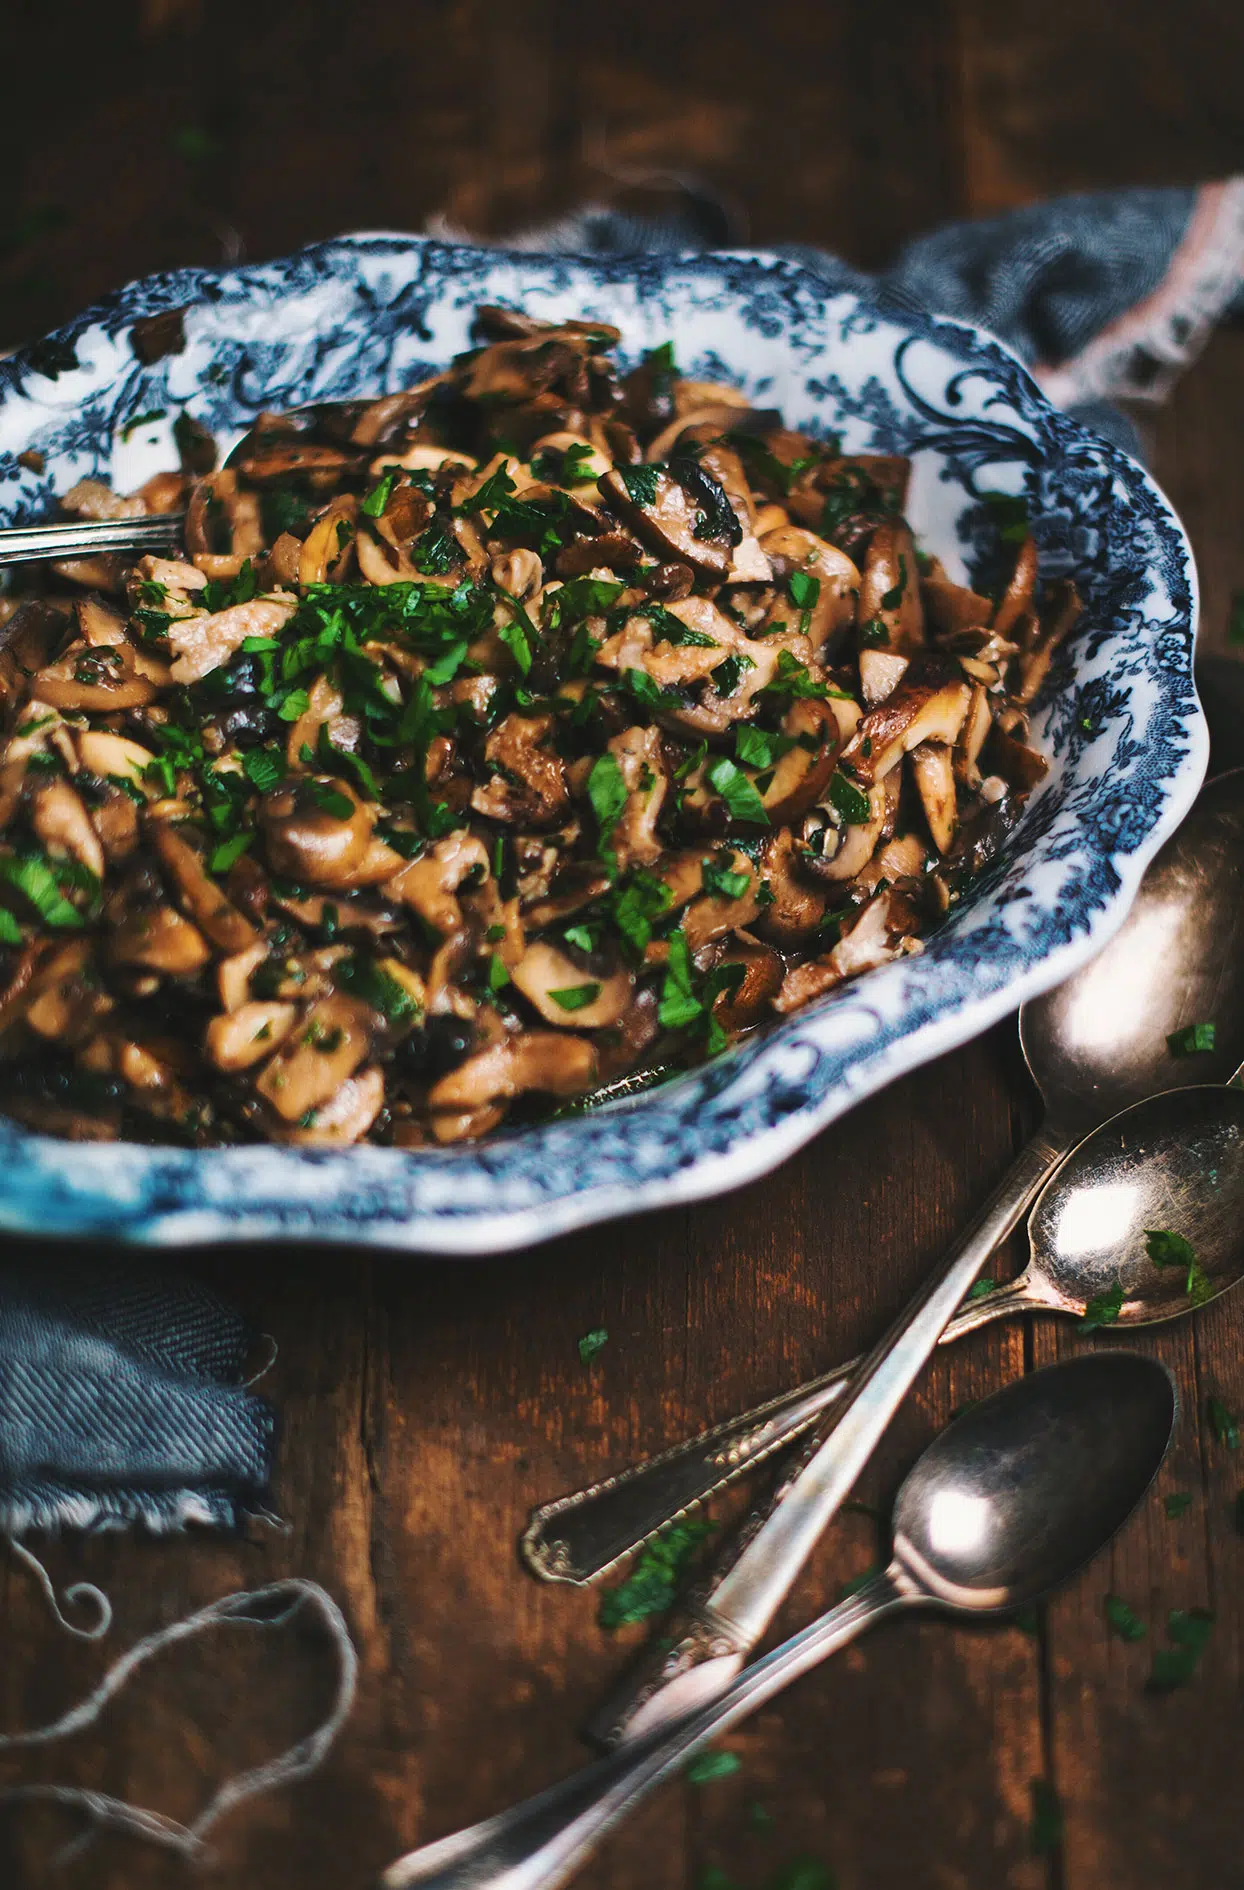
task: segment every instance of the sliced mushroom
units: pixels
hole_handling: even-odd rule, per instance
[[[383,1106],[385,1091],[384,1076],[378,1068],[371,1068],[347,1079],[326,1103],[308,1112],[307,1124],[278,1132],[278,1139],[295,1146],[333,1147],[354,1145],[367,1134]]]
[[[154,850],[176,887],[179,900],[198,925],[217,946],[229,953],[244,951],[256,942],[257,930],[230,901],[219,886],[209,875],[198,852],[170,821],[148,819],[147,830]]]
[[[67,856],[77,861],[98,879],[103,879],[105,868],[104,853],[98,836],[80,796],[66,779],[52,779],[35,789],[31,804],[31,820],[35,833],[47,850],[55,856]]]
[[[984,764],[1009,787],[1021,794],[1028,794],[1044,779],[1049,769],[1048,760],[1014,733],[1005,729],[995,720],[986,740],[983,755]]]
[[[372,1014],[365,1004],[338,993],[320,999],[287,1035],[256,1081],[255,1089],[287,1123],[298,1123],[301,1117],[325,1104],[369,1056],[372,1043]]]
[[[531,1031],[507,1038],[472,1057],[430,1087],[427,1097],[428,1108],[436,1112],[474,1109],[533,1090],[566,1096],[583,1092],[596,1081],[597,1055],[590,1040],[556,1031]]]
[[[484,749],[485,761],[495,769],[491,779],[472,793],[471,806],[476,813],[509,824],[519,823],[537,827],[550,825],[563,816],[570,802],[565,767],[560,756],[546,745],[555,723],[549,714],[528,715],[516,712],[509,715],[489,734]]]
[[[846,822],[832,804],[816,809],[805,821],[803,831],[804,847],[800,857],[806,869],[820,879],[838,883],[853,880],[865,868],[878,847],[893,828],[899,796],[899,777],[893,773],[867,790],[868,816],[866,820]]]
[[[154,701],[159,691],[156,684],[139,673],[137,655],[131,645],[94,647],[79,642],[60,659],[39,672],[32,685],[40,698],[59,709],[75,711],[117,711],[144,706]]]
[[[248,1002],[250,979],[268,957],[267,942],[260,941],[243,951],[223,959],[216,968],[217,986],[225,1012],[232,1012]]]
[[[210,948],[199,930],[171,906],[159,905],[127,912],[111,932],[107,949],[110,962],[119,965],[144,967],[158,973],[182,975],[199,970],[211,958]]]
[[[957,781],[969,792],[975,792],[979,789],[981,778],[979,759],[992,722],[988,693],[983,685],[978,684],[973,690],[971,700],[959,738],[954,750],[954,764]]]
[[[718,969],[739,964],[743,971],[742,980],[731,990],[723,991],[714,1003],[713,1014],[720,1026],[733,1034],[756,1025],[769,1010],[782,982],[784,970],[782,961],[776,952],[751,940],[744,939],[728,947],[718,962]]]
[[[655,471],[653,500],[633,499],[623,474],[615,469],[599,480],[600,493],[645,542],[663,557],[681,561],[709,579],[724,580],[729,572],[734,547],[728,540],[697,536],[704,516],[700,502],[665,470]]]
[[[114,999],[102,988],[97,975],[92,970],[90,945],[84,940],[76,940],[52,950],[26,988],[25,1023],[44,1039],[72,1046],[94,1032],[114,1005]]]
[[[745,889],[736,896],[715,891],[703,894],[691,902],[683,916],[681,927],[691,953],[695,954],[706,945],[753,921],[761,911],[760,894],[760,876],[753,862],[742,852],[732,851],[727,870],[746,881]]]
[[[76,746],[81,768],[103,779],[114,779],[131,784],[142,791],[150,800],[159,792],[146,778],[146,770],[154,764],[156,758],[152,751],[139,743],[106,730],[83,730],[76,733]]]
[[[910,653],[921,648],[925,642],[919,568],[912,531],[900,520],[887,520],[877,527],[870,540],[859,591],[858,618],[861,625],[876,622],[884,627],[887,637],[886,647],[893,653]]]
[[[669,785],[663,757],[661,736],[655,728],[635,726],[610,739],[608,749],[618,762],[627,799],[609,840],[620,870],[653,863],[664,849],[656,830]]]
[[[447,835],[385,882],[384,896],[413,908],[439,938],[451,938],[462,930],[463,916],[457,893],[468,877],[483,878],[489,871],[489,855],[481,839],[460,828]]]
[[[922,593],[930,626],[938,638],[955,634],[965,629],[988,626],[995,610],[992,600],[950,579],[940,561],[934,557],[922,579]]]
[[[1024,541],[1019,551],[1014,572],[999,604],[992,623],[993,630],[1000,636],[1005,636],[1031,605],[1037,577],[1038,555],[1034,539],[1029,535]]]
[[[796,700],[783,718],[781,726],[782,735],[796,744],[778,759],[760,796],[770,823],[774,827],[791,824],[816,803],[827,787],[845,737],[834,710],[837,705],[813,698]]]
[[[269,597],[231,606],[219,612],[176,619],[168,626],[168,637],[176,658],[171,667],[172,680],[181,684],[198,681],[222,665],[251,637],[269,638],[277,636],[296,608],[296,599]]]
[[[809,884],[797,871],[800,854],[793,833],[786,827],[767,837],[759,858],[759,869],[770,896],[770,903],[763,907],[753,927],[760,935],[785,949],[797,948],[812,938],[823,921],[827,903],[827,894],[824,889]]]
[[[813,653],[830,658],[854,618],[862,580],[858,569],[846,554],[805,528],[787,525],[766,533],[761,544],[781,585],[765,619],[765,634],[797,634],[806,639]],[[810,600],[800,604],[792,593],[791,580],[799,575],[810,581],[808,588],[815,590]]]
[[[337,498],[315,523],[302,545],[298,567],[298,583],[304,589],[330,581],[339,582],[344,575],[354,543],[358,504],[353,495],[344,495]]]
[[[858,660],[861,691],[866,709],[873,709],[889,698],[901,680],[908,666],[910,658],[877,648],[865,647],[860,650]]]
[[[912,774],[925,814],[933,841],[939,853],[945,855],[952,845],[958,822],[955,779],[951,748],[943,742],[927,741],[915,746],[910,756]]]
[[[205,1035],[205,1051],[210,1060],[225,1073],[233,1073],[249,1068],[266,1057],[283,1042],[295,1024],[298,1014],[296,1004],[273,1001],[251,1001],[210,1019]]]
[[[1039,626],[1033,642],[1019,654],[1018,665],[1021,680],[1019,688],[1014,691],[1014,700],[1025,705],[1032,702],[1045,681],[1054,653],[1076,625],[1083,610],[1083,605],[1074,585],[1068,582],[1064,588],[1062,599],[1047,625]]]
[[[373,838],[374,817],[349,785],[336,777],[314,775],[294,785],[273,789],[264,795],[260,811],[268,859],[276,872],[301,884],[345,890],[388,880],[404,865],[401,856]],[[339,804],[350,811],[337,812]]]
[[[616,1024],[630,1004],[634,981],[626,969],[618,968],[600,978],[585,970],[547,940],[538,940],[528,946],[522,958],[511,968],[511,981],[546,1021],[563,1028],[591,1030]]]
[[[919,927],[919,915],[912,901],[896,887],[887,887],[869,900],[829,954],[797,966],[788,971],[773,1005],[778,1012],[786,1015],[860,972],[878,967],[898,957],[922,949],[920,941],[915,935]]]
[[[864,788],[883,778],[901,758],[925,740],[954,744],[964,722],[971,697],[971,688],[942,657],[924,656],[913,659],[898,686],[884,702],[863,716],[841,759]]]

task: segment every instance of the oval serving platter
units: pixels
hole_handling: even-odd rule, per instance
[[[224,271],[183,270],[129,285],[38,345],[0,364],[0,524],[47,516],[54,495],[85,474],[103,474],[125,490],[174,460],[171,419],[184,408],[227,443],[262,409],[396,390],[421,378],[468,344],[476,304],[506,302],[546,318],[585,316],[617,323],[629,358],[670,338],[684,372],[733,380],[795,427],[842,434],[845,451],[904,452],[915,460],[908,510],[922,542],[960,575],[993,533],[986,493],[1023,495],[1048,576],[1074,575],[1088,606],[1078,634],[1056,661],[1033,734],[1053,765],[1005,849],[922,951],[843,987],[674,1082],[593,1110],[451,1149],[308,1151],[262,1145],[214,1150],[57,1142],[0,1119],[0,1227],[165,1245],[224,1239],[313,1239],[466,1255],[524,1246],[570,1228],[732,1189],[770,1169],[869,1093],[972,1037],[1093,955],[1122,921],[1148,860],[1190,806],[1205,771],[1208,738],[1191,676],[1197,597],[1192,553],[1172,507],[1142,467],[1050,406],[1018,361],[988,334],[953,320],[879,313],[790,262],[759,253],[594,259],[477,250],[409,236],[363,235],[314,246],[280,261]],[[31,448],[44,456],[38,475],[17,462]]]

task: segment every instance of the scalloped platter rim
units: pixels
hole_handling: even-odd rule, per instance
[[[1023,494],[1036,524],[1044,574],[1074,574],[1089,603],[1083,629],[1056,663],[1034,734],[1054,764],[1006,849],[921,952],[845,986],[674,1082],[581,1115],[513,1129],[459,1149],[304,1151],[262,1145],[211,1150],[64,1142],[0,1121],[0,1228],[162,1245],[288,1238],[468,1255],[518,1248],[594,1222],[725,1192],[770,1170],[869,1093],[974,1036],[1094,955],[1123,920],[1149,859],[1187,811],[1204,775],[1209,744],[1191,673],[1198,596],[1192,552],[1170,503],[1141,465],[1052,407],[1018,360],[988,333],[959,321],[882,311],[828,287],[799,264],[759,252],[592,259],[473,248],[412,236],[367,233],[313,246],[278,261],[218,271],[180,270],[128,285],[43,342],[0,364],[0,523],[46,516],[54,493],[90,472],[128,486],[174,461],[170,415],[183,407],[225,438],[261,409],[406,386],[466,345],[472,310],[481,300],[523,305],[538,316],[586,315],[618,323],[627,356],[672,337],[684,372],[735,379],[797,426],[842,433],[846,448],[913,455],[911,514],[923,541],[961,573],[988,541],[987,491]],[[152,363],[138,359],[133,326],[161,314],[181,345]],[[42,474],[17,461],[30,448],[45,455]]]

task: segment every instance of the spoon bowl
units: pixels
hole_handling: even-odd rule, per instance
[[[1043,1095],[1049,1118],[1080,1134],[1154,1092],[1192,1085],[1228,1082],[1244,1062],[1244,773],[1243,768],[1217,777],[1203,788],[1187,818],[1150,864],[1126,919],[1104,950],[1063,984],[1023,1005],[1019,1014],[1020,1040],[1028,1066]],[[1180,1056],[1169,1040],[1193,1025],[1213,1023],[1213,1048]]]
[[[1026,1606],[1073,1575],[1116,1532],[1142,1497],[1165,1453],[1176,1416],[1175,1390],[1166,1372],[1138,1354],[1108,1352],[1081,1357],[1022,1379],[960,1416],[928,1447],[900,1489],[895,1509],[894,1567],[929,1600],[958,1611],[995,1612]]]

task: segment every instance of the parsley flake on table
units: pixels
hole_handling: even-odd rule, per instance
[[[1146,1252],[1153,1264],[1160,1268],[1175,1267],[1185,1271],[1185,1292],[1194,1305],[1204,1304],[1215,1295],[1213,1284],[1201,1265],[1190,1242],[1183,1236],[1168,1230],[1146,1230]]]
[[[710,1521],[692,1518],[670,1525],[641,1551],[629,1575],[618,1585],[601,1596],[597,1619],[600,1626],[608,1631],[645,1621],[668,1610],[691,1560],[705,1539],[715,1531],[716,1525]]]
[[[779,1871],[773,1880],[771,1890],[837,1890],[837,1880],[831,1871],[817,1859],[809,1856],[799,1856]]]
[[[1172,1492],[1164,1497],[1164,1510],[1167,1520],[1178,1520],[1190,1509],[1193,1501],[1192,1494],[1185,1492]]]
[[[736,1753],[727,1750],[711,1748],[691,1758],[684,1770],[684,1776],[690,1784],[701,1785],[734,1776],[741,1768],[741,1761]]]
[[[578,1351],[581,1363],[586,1366],[596,1358],[608,1342],[608,1332],[604,1327],[591,1330],[578,1339]]]
[[[1167,1045],[1172,1056],[1184,1057],[1200,1053],[1211,1052],[1215,1049],[1216,1025],[1212,1020],[1191,1025],[1167,1035]]]
[[[1103,1609],[1107,1623],[1114,1634],[1126,1642],[1133,1643],[1145,1638],[1147,1631],[1145,1625],[1126,1602],[1116,1594],[1107,1592],[1103,1602]]]
[[[1064,1818],[1060,1798],[1054,1786],[1047,1780],[1038,1778],[1030,1781],[1031,1814],[1030,1819],[1030,1849],[1035,1856],[1047,1855],[1057,1850],[1063,1842]]]
[[[1168,1692],[1186,1684],[1194,1677],[1214,1623],[1214,1615],[1208,1610],[1198,1608],[1187,1611],[1174,1609],[1168,1613],[1167,1631],[1171,1646],[1155,1650],[1147,1688],[1152,1692]]]
[[[1219,1397],[1210,1397],[1207,1404],[1208,1417],[1216,1440],[1230,1449],[1234,1450],[1238,1448],[1240,1443],[1239,1421]]]
[[[1244,646],[1244,589],[1234,591],[1231,600],[1227,631],[1228,642],[1235,647]]]

